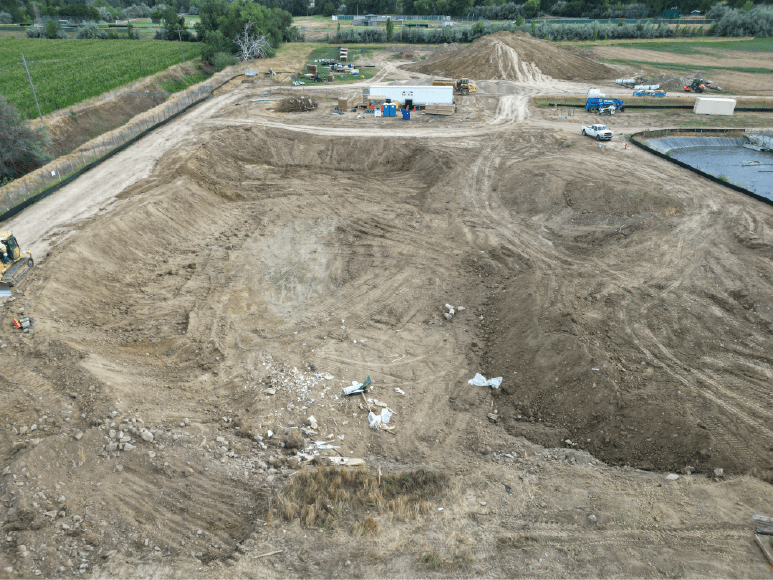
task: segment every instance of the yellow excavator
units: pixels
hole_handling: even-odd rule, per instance
[[[8,297],[12,295],[10,288],[16,285],[25,278],[34,265],[34,262],[30,250],[22,251],[14,235],[10,232],[0,232],[0,297]]]

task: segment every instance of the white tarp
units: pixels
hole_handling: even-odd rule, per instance
[[[391,418],[393,413],[390,409],[384,407],[379,415],[377,415],[371,411],[368,416],[369,426],[374,429],[379,427],[383,424],[387,424]]]
[[[479,373],[477,373],[474,378],[468,381],[468,384],[479,386],[490,386],[495,389],[498,389],[502,382],[503,377],[499,377],[493,378],[487,380],[484,376]]]

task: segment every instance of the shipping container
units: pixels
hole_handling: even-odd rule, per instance
[[[736,103],[736,99],[697,97],[694,106],[694,114],[719,115],[724,115],[729,116],[733,115],[734,110]]]
[[[369,91],[369,97],[382,97],[389,98],[402,106],[437,104],[449,105],[453,104],[453,87],[421,86],[370,86]]]

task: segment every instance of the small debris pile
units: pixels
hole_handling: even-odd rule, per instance
[[[277,110],[280,112],[306,112],[314,110],[319,106],[316,98],[303,95],[301,96],[294,96],[283,99],[278,103]]]
[[[661,90],[672,91],[682,91],[684,86],[689,86],[695,78],[703,80],[704,86],[708,89],[720,91],[724,89],[703,76],[699,73],[693,74],[682,77],[663,75],[646,79],[639,77],[641,84],[659,84]]]

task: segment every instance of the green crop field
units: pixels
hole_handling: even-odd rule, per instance
[[[661,42],[633,43],[617,42],[617,46],[680,54],[706,54],[713,55],[720,51],[737,51],[760,52],[768,53],[773,51],[773,37],[748,40],[726,41],[699,40],[678,42]]]
[[[32,118],[38,115],[22,60],[22,52],[28,64],[43,115],[114,89],[143,77],[156,73],[182,61],[180,43],[166,41],[21,39],[11,38],[0,42],[0,93],[4,98],[13,103],[25,118]],[[198,43],[182,43],[186,61],[200,56],[202,45]]]

